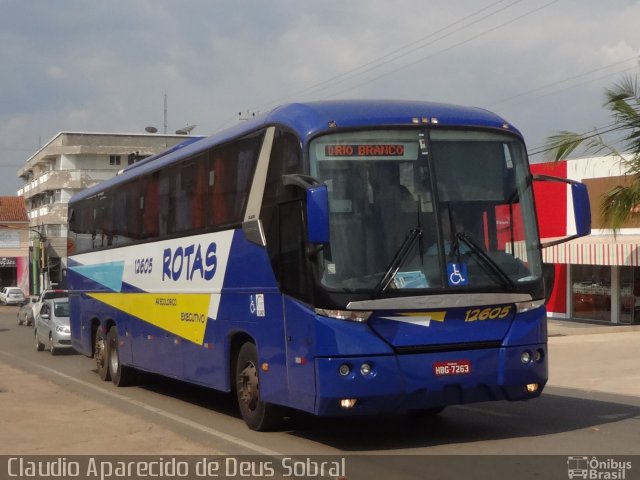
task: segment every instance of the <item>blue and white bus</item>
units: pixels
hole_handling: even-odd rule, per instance
[[[69,202],[69,238],[68,283],[70,292],[72,343],[77,351],[95,358],[99,376],[120,386],[135,383],[138,371],[151,372],[236,394],[240,411],[250,429],[274,429],[288,408],[328,416],[408,412],[437,413],[447,405],[494,400],[525,400],[539,396],[547,380],[547,339],[541,254],[530,172],[522,135],[508,122],[486,110],[423,102],[369,101],[335,101],[285,105],[230,129],[131,165],[115,178],[80,193]],[[587,191],[579,184],[572,185],[578,236],[590,231]]]

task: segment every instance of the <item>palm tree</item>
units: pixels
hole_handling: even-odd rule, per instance
[[[615,157],[626,167],[628,174],[631,178],[631,183],[626,186],[617,186],[604,194],[601,200],[601,214],[605,224],[615,230],[619,229],[630,216],[640,214],[640,91],[637,77],[624,77],[621,82],[606,90],[606,101],[604,105],[611,113],[614,123],[607,129],[596,129],[587,133],[579,133],[567,131],[559,132],[547,138],[547,147],[556,161],[565,158],[581,145],[588,152],[594,154],[606,153]],[[621,151],[605,141],[602,135],[612,131],[624,132],[621,142],[623,147]]]

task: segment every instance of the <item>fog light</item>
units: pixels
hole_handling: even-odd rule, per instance
[[[540,385],[536,383],[526,384],[525,388],[528,393],[534,393],[538,391],[539,386]]]
[[[341,399],[340,402],[340,406],[345,409],[349,409],[354,407],[357,401],[356,399]]]
[[[341,376],[345,376],[349,375],[351,371],[351,367],[347,364],[341,364],[339,368],[339,372]]]
[[[530,363],[531,359],[531,355],[530,352],[526,351],[521,353],[521,361],[523,364],[527,364]]]
[[[363,363],[360,367],[360,371],[361,375],[366,376],[370,374],[371,374],[372,369],[371,365],[367,363]]]
[[[534,355],[534,361],[537,363],[541,362],[544,358],[544,351],[541,349],[537,349]]]

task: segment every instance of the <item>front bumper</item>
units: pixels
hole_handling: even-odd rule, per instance
[[[55,348],[71,348],[71,337],[70,333],[56,333],[58,332],[52,334],[53,344]]]
[[[526,400],[539,396],[548,379],[547,344],[536,344],[523,346],[461,351],[344,358],[316,358],[316,414],[328,416],[397,413],[455,404],[463,404],[497,400]],[[459,362],[470,364],[470,373],[437,376],[434,371],[434,363]],[[356,399],[355,406],[346,409],[340,406],[343,399]],[[362,375],[359,367],[364,363],[371,365],[371,373]],[[350,366],[350,373],[342,376],[339,371],[342,364]],[[523,352],[528,352],[532,360],[523,364],[522,357]],[[538,384],[537,390],[533,392],[527,391],[526,384]],[[536,360],[536,351],[540,357]]]

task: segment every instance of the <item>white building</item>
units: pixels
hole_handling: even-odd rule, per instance
[[[136,161],[160,152],[185,140],[185,135],[84,133],[72,132],[60,132],[29,158],[17,174],[26,183],[16,194],[24,197],[29,221],[29,227],[40,232],[42,237],[46,239],[47,272],[50,277],[45,283],[54,285],[64,282],[63,273],[66,266],[67,246],[67,202],[74,194],[95,184],[115,176],[119,170]]]

